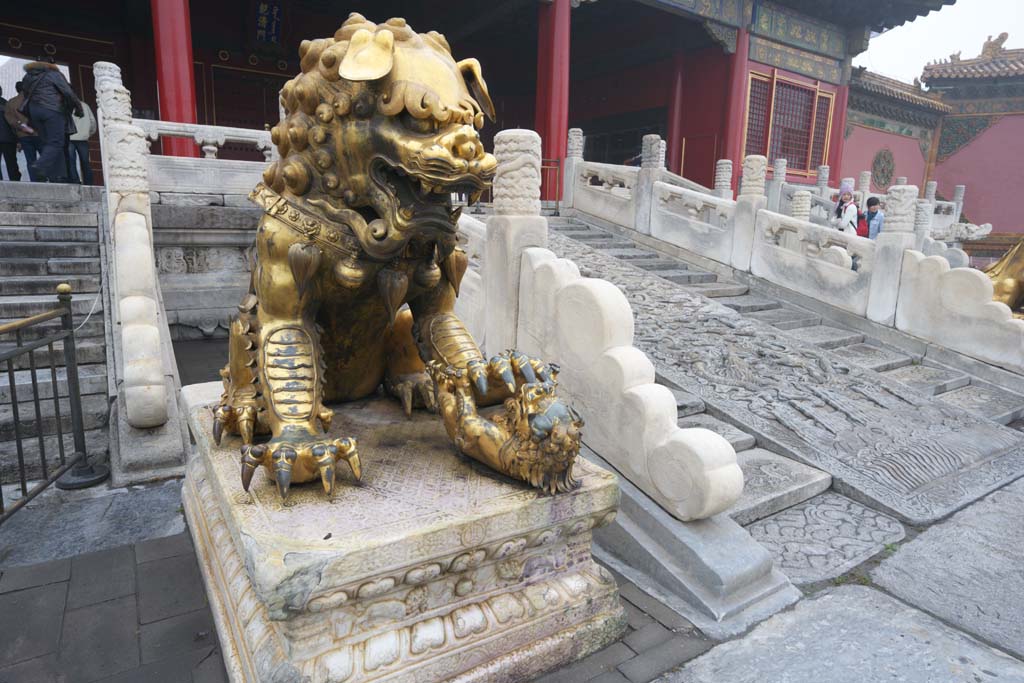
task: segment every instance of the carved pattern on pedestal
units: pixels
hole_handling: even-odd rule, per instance
[[[733,168],[732,167],[732,161],[728,159],[721,159],[716,162],[714,185],[714,189],[720,191],[731,191],[732,177]]]
[[[660,136],[653,134],[643,135],[642,142],[641,167],[652,169],[665,169],[665,146]]]
[[[765,194],[765,189],[767,166],[767,158],[761,155],[749,155],[744,158],[743,163],[742,176],[740,184],[740,196],[761,196]]]
[[[583,131],[579,128],[571,128],[568,130],[567,153],[567,157],[583,159],[584,151]]]
[[[512,129],[502,131],[496,134],[494,152],[498,165],[493,183],[494,210],[498,215],[540,215],[541,159],[541,140],[538,134],[531,130]]]
[[[886,200],[885,232],[910,232],[914,229],[917,200],[919,192],[917,186],[905,185],[890,186]]]
[[[791,213],[792,217],[801,220],[806,221],[810,221],[811,201],[811,193],[805,190],[799,190],[794,193],[791,203]]]

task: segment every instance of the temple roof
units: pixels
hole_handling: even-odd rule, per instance
[[[851,89],[856,89],[897,100],[909,104],[941,113],[948,113],[952,111],[952,107],[944,103],[935,95],[927,93],[920,87],[920,83],[910,84],[862,69],[854,69],[850,85]]]
[[[871,30],[880,31],[895,27],[948,5],[953,5],[956,0],[781,0],[783,4],[804,13],[837,23],[863,26],[869,22]]]
[[[1003,46],[1009,35],[1005,32],[994,39],[990,38],[984,44],[980,56],[968,59],[961,59],[960,52],[950,55],[949,59],[931,63],[924,67],[921,79],[925,81],[952,79],[977,79],[1019,77],[1024,76],[1024,49],[1006,50]]]

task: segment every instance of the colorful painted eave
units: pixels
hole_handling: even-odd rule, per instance
[[[1024,49],[1005,49],[1003,46],[1008,39],[1008,34],[1004,32],[994,39],[990,37],[984,44],[980,56],[968,59],[961,59],[960,52],[952,54],[948,58],[931,63],[924,67],[921,80],[926,82],[944,80],[1005,78],[1024,77]]]
[[[915,85],[906,83],[865,70],[855,70],[850,83],[851,89],[858,90],[892,99],[939,113],[951,113],[953,109],[938,98],[923,91]]]

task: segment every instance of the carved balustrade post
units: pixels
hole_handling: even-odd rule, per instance
[[[909,179],[905,176],[900,176],[896,178],[894,187],[897,186],[905,186]]]
[[[765,195],[767,166],[767,158],[762,155],[750,155],[743,159],[742,173],[734,218],[734,233],[730,266],[749,273],[756,223],[758,212],[766,206],[767,200]]]
[[[857,190],[860,194],[860,209],[864,212],[866,202],[871,190],[872,175],[871,171],[862,171],[859,175],[857,186]]]
[[[804,221],[810,221],[811,201],[811,192],[804,190],[799,190],[794,193],[792,200],[790,213],[792,217]]]
[[[783,189],[786,181],[787,169],[787,158],[776,158],[773,163],[773,170],[771,179],[766,182],[767,209],[776,212],[783,212]]]
[[[954,189],[953,202],[956,206],[954,222],[955,223],[961,222],[963,208],[966,189],[966,185],[956,185]]]
[[[912,185],[898,185],[890,187],[885,202],[886,212],[883,230],[874,241],[875,250],[874,265],[872,272],[867,310],[867,317],[875,322],[893,325],[899,289],[904,250],[915,247],[915,223],[919,204],[918,200],[919,188]]]
[[[522,253],[528,247],[547,247],[547,220],[541,215],[541,137],[535,132],[521,128],[500,131],[495,137],[494,153],[498,162],[493,188],[495,215],[488,218],[483,277],[486,299],[484,340],[477,340],[489,356],[517,346],[517,336]]]
[[[923,250],[927,238],[930,237],[931,231],[932,218],[934,214],[934,208],[933,204],[926,201],[919,200],[916,205],[914,220],[914,249],[919,251]],[[883,230],[887,227],[884,223]]]
[[[567,153],[562,174],[563,191],[562,196],[562,207],[567,210],[574,208],[574,190],[577,179],[579,163],[584,160],[583,153],[584,142],[583,137],[583,131],[579,128],[570,128],[568,132]]]
[[[822,165],[818,167],[817,176],[817,187],[819,195],[820,196],[828,200],[830,193],[830,189],[828,186],[830,171],[830,167],[827,165]]]
[[[732,181],[733,165],[731,159],[721,159],[716,162],[714,185],[715,193],[719,196],[726,199],[733,199]]]
[[[665,171],[665,143],[657,134],[644,135],[642,142],[641,166],[633,193],[635,205],[634,224],[634,229],[644,234],[650,234],[650,224],[653,199],[653,184],[663,178]]]
[[[937,193],[937,181],[933,181],[926,182],[924,197],[924,201],[930,204],[935,204]]]

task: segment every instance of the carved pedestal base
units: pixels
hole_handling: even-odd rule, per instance
[[[436,416],[420,414],[407,421],[396,403],[382,398],[337,407],[332,434],[357,437],[363,466],[363,485],[345,479],[329,501],[319,483],[293,486],[288,502],[283,504],[265,472],[257,472],[248,495],[240,488],[237,440],[226,438],[221,448],[212,443],[211,385],[198,385],[182,391],[198,450],[189,463],[183,498],[231,681],[521,681],[602,648],[622,632],[624,619],[613,578],[591,558],[591,530],[613,520],[619,495],[614,475],[581,459],[577,472],[582,487],[568,494],[545,496],[455,454]]]

